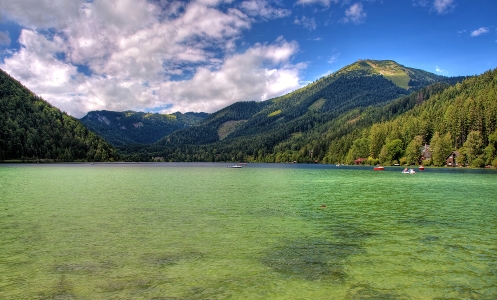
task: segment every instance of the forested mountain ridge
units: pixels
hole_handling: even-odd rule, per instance
[[[87,128],[95,132],[115,146],[119,146],[129,144],[151,144],[156,142],[163,137],[177,130],[189,127],[197,124],[207,117],[208,113],[195,113],[191,112],[183,114],[179,112],[171,114],[148,113],[131,111],[118,112],[102,110],[104,111],[92,111],[82,118],[80,120]]]
[[[240,137],[248,137],[258,135],[270,135],[263,144],[270,147],[274,146],[295,132],[305,132],[319,123],[325,122],[340,114],[357,107],[364,107],[390,101],[419,89],[434,82],[455,80],[446,77],[440,76],[416,69],[408,68],[391,61],[361,60],[289,94],[262,102],[240,102],[229,106],[211,115],[203,122],[196,126],[175,132],[159,141],[159,145],[170,147],[181,145],[200,145],[212,143],[223,140],[227,141]]]
[[[119,159],[116,150],[103,139],[83,126],[78,120],[62,112],[31,92],[20,83],[11,77],[4,71],[0,69],[0,161],[12,160],[33,161],[41,161],[45,160],[56,161],[111,161]]]
[[[457,164],[478,167],[492,165],[497,168],[497,69],[478,76],[467,78],[456,84],[436,83],[408,95],[386,103],[351,109],[328,120],[321,120],[314,114],[315,125],[307,131],[291,133],[271,130],[271,136],[288,136],[273,146],[267,143],[268,135],[262,134],[249,137],[238,137],[231,140],[224,140],[206,145],[179,145],[175,147],[166,147],[157,145],[146,148],[127,149],[129,154],[125,154],[126,159],[147,159],[147,155],[157,155],[171,161],[241,161],[264,162],[290,162],[353,163],[356,158],[367,158],[366,163],[372,164],[381,163],[387,165],[395,163],[410,165],[422,163],[440,166],[445,165],[447,156],[453,151],[458,155]],[[429,145],[431,159],[422,161],[424,155],[421,151],[424,145]]]
[[[330,157],[326,155],[331,142],[336,137],[354,131],[357,125],[362,128],[398,115],[412,108],[434,94],[464,79],[464,77],[451,78],[440,76],[423,71],[404,67],[392,61],[359,61],[294,92],[277,98],[261,102],[239,102],[211,115],[200,124],[184,130],[180,130],[160,140],[157,145],[144,148],[137,146],[121,148],[127,160],[147,160],[151,153],[172,161],[222,161],[239,160],[277,162],[284,161],[310,162],[314,161],[327,162]],[[398,74],[404,70],[412,76],[407,82],[418,82],[407,89],[401,88],[379,73]],[[425,89],[422,84],[435,83]],[[367,113],[363,118],[357,118],[361,113]],[[373,68],[370,64],[377,66]]]
[[[326,156],[324,160],[329,162],[344,161],[351,163],[353,159],[360,157],[369,157],[372,162],[379,162],[387,165],[396,162],[409,165],[421,162],[421,147],[426,144],[430,145],[432,159],[423,163],[440,166],[445,165],[446,158],[453,151],[457,151],[459,164],[480,167],[487,165],[497,166],[497,68],[479,76],[468,79],[431,96],[427,101],[423,101],[410,110],[390,120],[383,120],[361,130],[357,130],[337,137],[331,140]]]

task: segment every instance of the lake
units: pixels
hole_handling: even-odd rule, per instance
[[[0,299],[497,299],[497,174],[496,170],[430,169],[411,175],[401,173],[402,168],[391,167],[379,172],[368,167],[286,164],[250,164],[240,169],[226,168],[226,164],[181,163],[115,164],[0,164]]]

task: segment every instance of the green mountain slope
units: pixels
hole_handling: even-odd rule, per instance
[[[286,138],[292,133],[307,131],[318,123],[324,122],[331,119],[344,112],[357,107],[365,107],[387,102],[412,92],[432,83],[449,80],[448,78],[436,75],[423,71],[402,66],[392,61],[358,61],[301,89],[281,97],[262,102],[254,102],[236,103],[214,114],[198,125],[187,129],[178,131],[160,140],[158,144],[166,146],[172,146],[189,144],[196,145],[208,144],[222,140],[228,141],[234,138],[268,134],[272,136],[276,133],[279,137],[268,142],[273,145]],[[391,81],[393,77],[398,82],[406,82],[408,89],[403,88]]]
[[[297,161],[310,162],[312,152],[313,158],[325,163],[344,163],[353,164],[356,158],[368,158],[367,163],[374,164],[379,163],[387,165],[395,163],[410,165],[422,163],[443,166],[448,155],[453,151],[457,151],[460,155],[457,162],[478,167],[492,165],[497,168],[497,69],[468,79],[454,85],[443,83],[434,84],[408,96],[400,98],[384,105],[353,109],[305,133],[293,136],[275,146],[273,150],[260,158],[256,156],[255,160],[273,162]],[[426,144],[432,159],[423,162],[421,149]]]
[[[34,94],[0,69],[0,160],[46,160],[69,161],[111,161],[117,159],[117,154],[115,149],[96,134],[88,130],[76,119],[62,112]]]
[[[359,69],[366,70],[368,73],[381,75],[392,82],[399,87],[405,89],[416,89],[420,87],[428,85],[435,82],[443,81],[445,77],[433,74],[422,70],[406,67],[390,60],[379,61],[371,60],[360,60],[357,62],[343,68],[337,74],[350,72]]]
[[[182,130],[177,131],[165,137],[158,141],[158,145],[167,145],[171,146],[189,144],[196,145],[212,143],[223,139],[230,136],[235,131],[237,131],[240,125],[246,122],[263,109],[270,103],[268,102],[258,102],[252,101],[250,102],[241,102],[235,103],[211,115],[198,125]],[[222,132],[230,125],[234,126],[226,132]]]
[[[459,163],[480,167],[491,164],[497,167],[496,151],[497,145],[497,69],[473,78],[469,78],[462,82],[433,95],[426,101],[421,102],[410,110],[394,118],[373,124],[360,130],[339,134],[328,140],[329,146],[325,160],[330,162],[341,161],[350,162],[359,156],[368,156],[384,164],[390,164],[396,162],[408,164],[420,163],[421,155],[419,148],[429,143],[433,159],[428,162],[437,165],[444,165],[446,157],[453,151],[457,150],[460,155]],[[398,152],[392,151],[394,142],[398,144]],[[355,119],[364,117],[366,115],[358,115]]]
[[[131,144],[151,144],[156,142],[161,138],[177,130],[189,127],[197,124],[209,115],[205,113],[187,113],[183,114],[178,112],[171,114],[146,113],[142,112],[126,111],[122,112],[104,111],[92,111],[80,120],[87,128],[95,132],[101,136],[107,141],[116,146]]]
[[[156,145],[145,150],[136,147],[123,149],[124,153],[133,154],[134,159],[141,157],[146,160],[149,152],[157,153],[174,161],[190,160],[211,161],[240,160],[275,161],[274,154],[281,151],[287,154],[297,152],[302,161],[323,160],[330,142],[321,137],[327,136],[322,130],[348,113],[373,107],[387,105],[394,100],[417,91],[422,91],[423,87],[436,82],[445,83],[438,88],[441,89],[463,79],[461,78],[449,78],[402,66],[391,61],[358,61],[301,89],[281,97],[261,102],[242,102],[231,105],[222,110],[211,115],[198,125],[174,133],[161,139]],[[408,85],[408,89],[401,88],[382,74],[401,77]],[[394,115],[413,107],[397,107],[393,106]],[[425,100],[432,91],[425,91],[421,98]],[[402,100],[413,105],[420,100]],[[405,80],[406,75],[410,80]]]

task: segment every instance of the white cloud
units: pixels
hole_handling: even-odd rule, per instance
[[[210,70],[201,66],[197,71],[192,79],[175,82],[166,82],[162,84],[160,93],[161,101],[160,105],[173,104],[172,112],[178,108],[182,111],[190,111],[200,106],[202,111],[215,111],[237,101],[264,100],[287,93],[299,87],[299,72],[305,65],[294,65],[290,63],[290,59],[298,51],[298,45],[293,42],[288,42],[280,38],[274,44],[257,44],[250,48],[244,53],[234,55],[226,59],[219,70]]]
[[[471,32],[470,36],[473,37],[479,36],[485,34],[489,32],[489,29],[485,27],[480,27],[480,28]]]
[[[250,16],[260,16],[267,19],[279,18],[288,16],[291,14],[291,10],[287,9],[277,8],[271,7],[267,1],[263,0],[249,0],[247,1],[243,1],[240,5],[241,10],[245,12]]]
[[[294,21],[294,24],[303,26],[306,29],[312,31],[316,29],[316,22],[314,18],[309,18],[305,16],[304,16],[300,19],[296,18]]]
[[[155,21],[154,11],[155,7],[143,0],[124,0],[114,1],[96,0],[90,13],[93,14],[96,19],[105,22],[105,26],[109,28],[114,28],[122,32],[131,33],[137,30],[139,30],[151,24]]]
[[[291,63],[292,56],[298,51],[298,44],[280,38],[271,44],[255,44],[243,53],[236,53],[236,43],[247,29],[259,20],[287,16],[289,11],[273,7],[263,0],[248,0],[239,5],[239,9],[232,7],[215,7],[231,1],[209,0],[199,0],[188,3],[163,1],[151,2],[144,0],[123,0],[119,1],[97,0],[90,2],[83,0],[16,0],[16,6],[7,1],[0,2],[0,8],[5,17],[31,29],[23,29],[19,41],[22,47],[4,60],[0,67],[55,106],[77,117],[83,116],[87,111],[100,109],[117,110],[146,110],[150,108],[173,105],[171,111],[200,111],[213,112],[236,101],[249,100],[262,100],[281,95],[298,87],[299,74],[304,65]],[[88,69],[89,73],[77,72],[81,66]],[[173,76],[180,76],[181,80],[172,80]],[[50,29],[48,35],[44,29]]]
[[[454,6],[454,0],[435,0],[434,3],[434,8],[437,12],[439,14],[443,14],[449,12]]]
[[[0,1],[0,11],[8,18],[16,21],[31,29],[38,28],[42,29],[51,28],[55,28],[59,29],[63,28],[75,20],[79,18],[80,8],[82,4],[82,0],[17,0],[15,1]]]
[[[363,22],[367,15],[365,11],[363,9],[362,3],[356,3],[352,5],[345,11],[345,16],[343,19],[344,23],[350,22],[358,24]]]

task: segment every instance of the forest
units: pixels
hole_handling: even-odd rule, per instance
[[[78,161],[115,161],[120,159],[116,149],[99,136],[82,125],[80,121],[62,112],[31,92],[27,88],[0,69],[0,161]]]
[[[469,78],[455,84],[445,83],[436,83],[390,102],[353,108],[338,114],[331,112],[320,115],[310,109],[301,116],[279,127],[277,123],[270,126],[268,131],[249,136],[242,136],[210,143],[206,145],[184,144],[179,143],[174,146],[165,147],[161,144],[145,147],[134,145],[121,149],[125,160],[147,160],[152,156],[160,156],[166,161],[234,161],[257,162],[341,163],[353,164],[356,158],[367,158],[361,163],[392,165],[390,164],[412,165],[420,164],[441,166],[445,164],[446,157],[453,151],[458,151],[460,164],[480,167],[492,165],[497,168],[496,152],[497,142],[497,97],[496,93],[497,69],[475,77]],[[426,145],[430,146],[431,159],[422,161],[421,149]],[[216,137],[212,133],[212,141]]]
[[[460,164],[481,167],[489,165],[497,166],[496,154],[497,138],[497,69],[485,73],[477,77],[471,78],[430,96],[427,100],[417,104],[410,110],[392,119],[374,123],[370,126],[363,129],[357,128],[352,132],[330,141],[326,157],[327,162],[342,161],[348,163],[359,157],[368,158],[372,164],[379,162],[386,165],[396,163],[410,165],[421,163],[427,165],[432,164],[438,166],[445,165],[446,158],[453,151],[458,151],[460,155],[459,160]],[[424,145],[429,145],[431,156],[430,160],[421,161],[422,155],[421,150]],[[418,93],[417,97],[422,98],[422,94]]]

